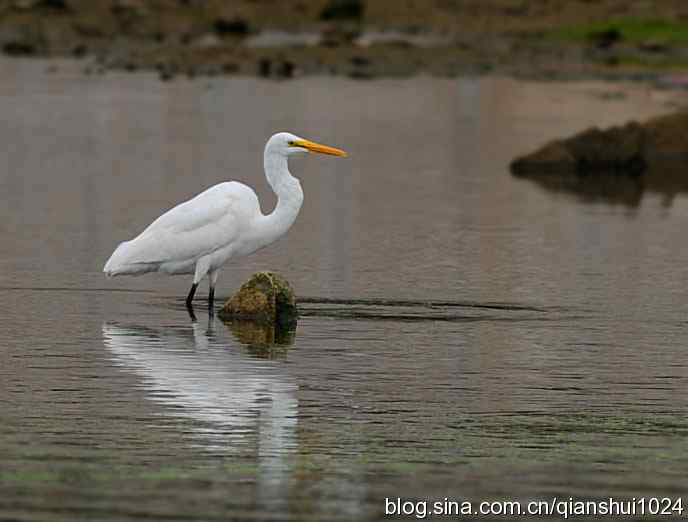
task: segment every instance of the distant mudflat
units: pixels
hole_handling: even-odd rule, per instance
[[[76,57],[85,59],[84,71],[93,75],[109,70],[156,70],[162,80],[187,77],[239,74],[283,79],[307,75],[342,75],[361,79],[422,73],[447,76],[493,72],[540,78],[656,76],[664,71],[685,71],[687,44],[683,2],[665,1],[660,14],[651,2],[622,6],[611,0],[587,2],[584,8],[573,2],[516,2],[504,0],[488,0],[481,2],[448,2],[440,0],[401,3],[394,0],[335,0],[263,2],[240,0],[229,2],[148,2],[141,0],[95,2],[88,0],[9,0],[0,6],[0,50],[10,56]]]

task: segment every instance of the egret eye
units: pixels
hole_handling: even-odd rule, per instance
[[[294,146],[295,142],[293,140],[289,140],[291,141],[288,141],[288,145],[290,146]]]

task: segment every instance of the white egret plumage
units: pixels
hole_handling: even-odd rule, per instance
[[[213,304],[215,287],[220,268],[231,258],[248,255],[270,244],[286,233],[299,213],[303,200],[303,193],[299,180],[290,174],[288,167],[288,157],[295,154],[312,152],[346,157],[345,151],[303,139],[288,132],[274,134],[268,141],[264,150],[264,169],[267,180],[278,199],[276,206],[272,213],[263,215],[256,193],[247,185],[234,181],[220,183],[165,212],[134,239],[122,242],[115,250],[102,270],[109,276],[138,275],[150,272],[159,272],[173,275],[182,274],[193,274],[193,282],[185,303],[190,307],[199,282],[207,275],[209,280],[209,307]]]

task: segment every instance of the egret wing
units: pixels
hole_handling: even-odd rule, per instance
[[[231,244],[239,235],[252,218],[252,200],[258,201],[252,189],[238,183],[232,182],[214,186],[188,201],[176,206],[158,218],[137,237],[130,242],[128,262],[151,264],[169,262],[178,262],[199,258]]]

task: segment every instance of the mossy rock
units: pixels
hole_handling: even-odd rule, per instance
[[[270,272],[258,272],[251,277],[225,304],[218,314],[223,320],[247,320],[265,324],[278,324],[284,326],[295,325],[297,318],[296,300],[293,289],[289,282],[280,275]]]

